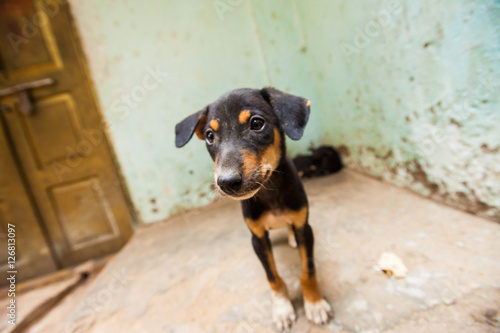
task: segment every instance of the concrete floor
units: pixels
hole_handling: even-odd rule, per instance
[[[500,294],[500,225],[447,207],[351,171],[344,171],[333,176],[311,180],[305,184],[311,204],[310,219],[316,238],[315,252],[320,288],[335,310],[335,319],[323,327],[310,324],[305,317],[299,285],[300,264],[297,251],[288,246],[286,232],[276,231],[271,235],[279,271],[287,284],[298,316],[293,332],[499,332]],[[274,332],[270,309],[270,293],[264,272],[252,250],[249,233],[241,217],[239,202],[222,200],[205,208],[191,211],[161,223],[146,225],[139,229],[131,241],[99,274],[66,298],[40,321],[30,328],[32,332]],[[402,279],[387,276],[375,267],[378,259],[383,251],[393,252],[401,258],[409,269],[407,276]]]

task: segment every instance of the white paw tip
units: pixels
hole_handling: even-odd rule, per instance
[[[273,320],[276,324],[277,328],[281,331],[291,328],[292,325],[296,318],[295,312],[291,303],[288,299],[283,298],[273,301]]]
[[[323,299],[321,301],[315,302],[311,302],[305,301],[304,304],[307,319],[313,322],[318,325],[325,324],[327,323],[330,317],[333,318],[333,311],[330,305]]]

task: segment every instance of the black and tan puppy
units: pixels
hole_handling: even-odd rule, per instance
[[[288,295],[287,288],[277,271],[268,234],[268,230],[289,226],[289,244],[299,249],[302,266],[301,285],[304,297],[304,305],[307,318],[317,324],[326,323],[333,314],[331,307],[322,297],[318,288],[313,257],[313,233],[308,221],[308,203],[306,194],[292,162],[286,155],[285,134],[295,141],[302,137],[310,112],[310,100],[281,92],[273,88],[258,89],[238,89],[227,93],[200,111],[191,115],[176,125],[176,147],[183,147],[195,132],[199,139],[206,141],[206,146],[215,164],[215,184],[220,193],[241,201],[244,219],[252,234],[253,247],[265,270],[273,295],[273,319],[280,330],[291,327],[296,316]]]

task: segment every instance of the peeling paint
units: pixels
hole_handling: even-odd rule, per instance
[[[357,154],[353,157],[349,148],[342,144],[338,149],[343,158],[345,163],[351,167],[366,174],[401,187],[406,187],[422,195],[462,210],[490,219],[500,221],[500,212],[499,207],[490,204],[486,201],[482,201],[481,197],[476,193],[477,189],[471,188],[467,182],[462,183],[463,187],[463,191],[449,191],[444,181],[435,181],[429,176],[420,162],[416,160],[393,164],[391,167],[387,167],[387,156],[391,151],[387,153],[378,153],[371,147],[356,147]]]
[[[315,104],[323,123],[322,144],[336,144],[347,166],[396,185],[469,212],[500,221],[500,47],[500,4],[493,0],[480,1],[448,0],[438,3],[429,0],[419,1],[401,1],[401,11],[391,16],[390,23],[381,28],[378,35],[347,57],[338,46],[342,43],[356,44],[360,29],[373,19],[371,14],[387,9],[388,1],[343,0],[335,2],[321,1],[314,6],[300,2],[298,11],[303,22],[304,34],[308,42],[308,55],[312,72],[321,69],[324,79],[313,81],[315,90],[321,92]],[[326,19],[340,24],[326,24]]]

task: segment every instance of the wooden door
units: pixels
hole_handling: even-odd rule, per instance
[[[8,266],[7,238],[9,225],[14,225],[14,237],[16,250],[15,265],[20,281],[39,275],[49,273],[57,268],[47,242],[41,229],[38,217],[25,186],[25,180],[19,172],[15,158],[15,152],[11,151],[11,146],[7,139],[6,127],[2,117],[0,117],[0,234],[0,275],[2,284],[6,284],[7,271],[11,271]]]
[[[26,101],[16,94],[0,97],[0,104],[8,107],[11,111],[1,111],[8,133],[11,146],[18,158],[17,169],[26,178],[25,191],[34,198],[31,203],[25,201],[26,211],[33,210],[39,213],[35,217],[53,254],[53,259],[58,267],[71,265],[118,250],[130,236],[132,231],[131,210],[125,195],[102,124],[102,120],[96,104],[77,36],[74,30],[66,1],[50,0],[0,0],[0,89],[47,78],[53,80],[54,84],[27,90],[33,112],[26,108]],[[22,215],[14,212],[11,218],[19,225],[28,224]],[[11,174],[2,172],[0,178],[6,186],[20,186],[5,182]]]

